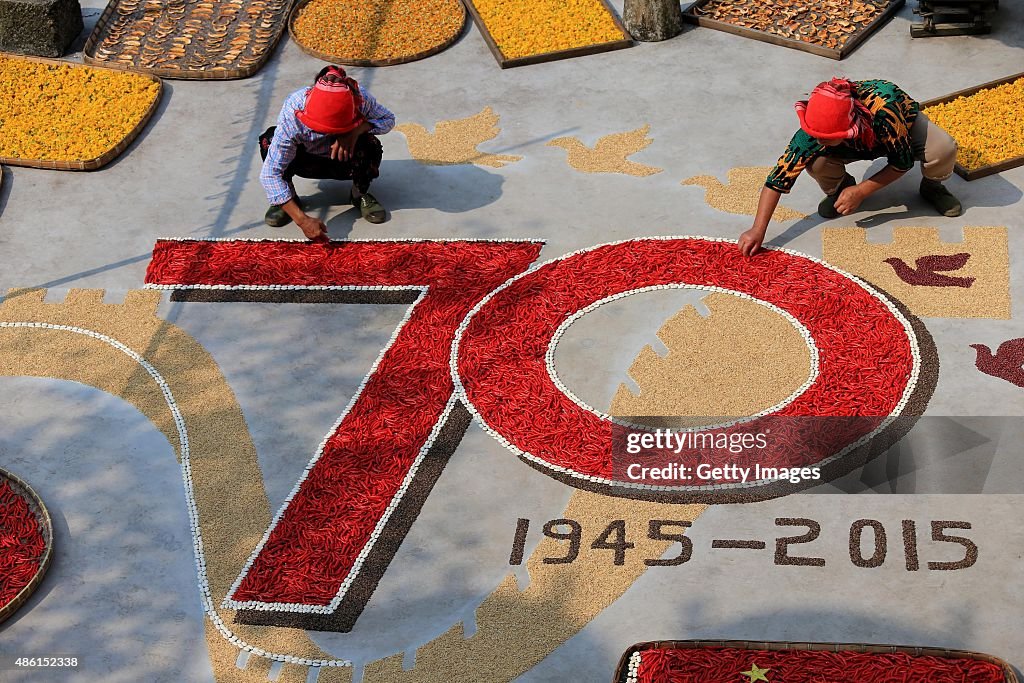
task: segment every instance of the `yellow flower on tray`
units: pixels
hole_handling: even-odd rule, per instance
[[[330,56],[340,61],[400,61],[414,58],[453,42],[465,24],[465,12],[458,0],[421,0],[411,3],[395,3],[390,0],[312,0],[299,10],[293,26],[294,37],[303,47]]]
[[[1024,155],[1024,119],[1019,115],[1024,109],[1024,77],[1012,82],[980,91],[972,95],[926,108],[924,112],[930,119],[949,133],[958,143],[958,163],[969,171]]]
[[[510,59],[616,41],[624,38],[608,9],[600,0],[474,0],[474,5],[495,42],[505,57]]]
[[[95,159],[113,148],[131,132],[145,115],[159,93],[159,84],[147,76],[67,63],[56,64],[0,55],[0,156],[25,160],[77,162]]]

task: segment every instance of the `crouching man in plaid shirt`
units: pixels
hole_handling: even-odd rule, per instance
[[[352,180],[351,203],[359,209],[362,217],[372,223],[383,223],[386,218],[385,208],[368,192],[371,181],[378,177],[383,148],[376,135],[387,134],[395,124],[394,115],[339,67],[329,65],[318,74],[313,87],[300,89],[286,99],[275,126],[268,129],[259,138],[261,156],[263,160],[260,180],[271,205],[265,216],[265,222],[274,227],[284,226],[293,220],[309,240],[327,241],[327,228],[322,221],[305,213],[292,183],[293,176],[318,179]]]

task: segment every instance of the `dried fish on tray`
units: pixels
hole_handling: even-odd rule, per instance
[[[168,78],[189,79],[220,79],[243,78],[254,74],[269,57],[285,29],[292,0],[111,0],[85,45],[84,58],[87,63],[113,65],[132,68]]]
[[[904,0],[698,0],[684,14],[684,19],[692,23],[836,59],[842,59],[885,22],[904,4]]]

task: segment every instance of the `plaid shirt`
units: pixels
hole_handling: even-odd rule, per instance
[[[282,205],[293,197],[292,188],[283,178],[284,171],[294,159],[301,145],[307,153],[328,157],[335,135],[314,132],[297,119],[296,112],[304,108],[308,92],[311,88],[307,87],[294,92],[285,100],[277,120],[276,129],[260,174],[260,181],[271,205]],[[395,125],[395,115],[379,103],[367,90],[360,86],[362,101],[360,113],[371,126],[370,134],[381,135],[390,131]]]

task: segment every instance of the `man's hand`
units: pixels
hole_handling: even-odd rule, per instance
[[[317,243],[326,243],[329,239],[326,225],[320,220],[309,215],[305,215],[295,221],[307,239]]]
[[[330,149],[330,158],[339,161],[347,161],[351,159],[353,154],[356,143],[361,135],[372,130],[372,126],[368,121],[363,121],[354,129],[346,133],[336,135]]]
[[[741,253],[746,257],[752,256],[761,250],[761,246],[765,236],[765,232],[756,228],[752,228],[741,234],[738,244]]]
[[[334,160],[343,161],[348,161],[352,156],[356,142],[359,136],[357,129],[348,133],[337,135],[330,149],[330,158]]]
[[[842,215],[847,215],[856,211],[866,196],[867,196],[859,184],[844,189],[836,200],[834,205],[837,212]]]

